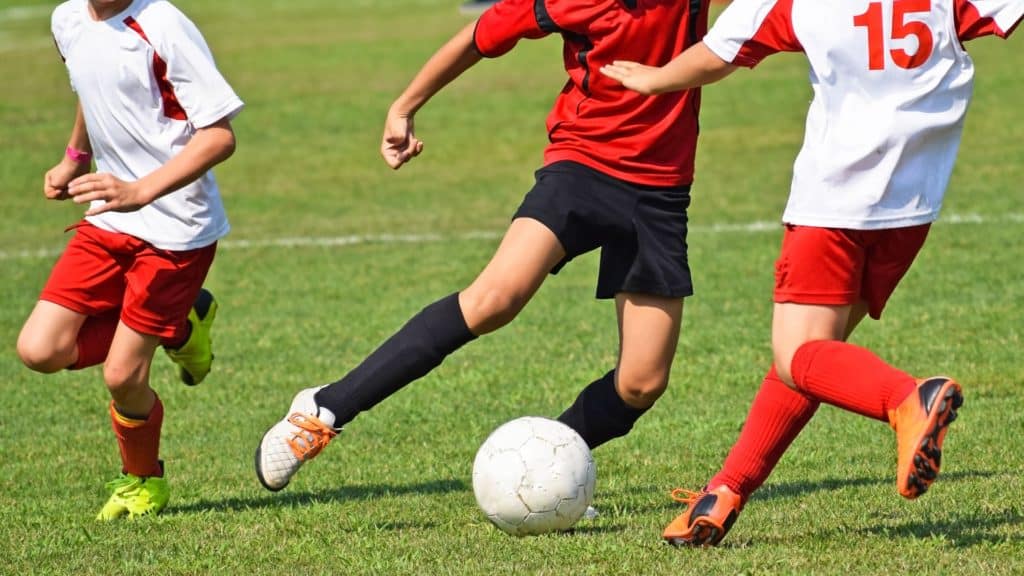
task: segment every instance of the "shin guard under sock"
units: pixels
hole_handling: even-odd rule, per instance
[[[888,423],[888,411],[894,408],[916,388],[916,380],[911,376],[887,364],[870,350],[841,341],[820,340],[804,343],[794,354],[791,364],[791,372],[793,380],[799,390],[811,397],[847,410]]]
[[[720,472],[708,482],[708,487],[712,488],[724,484],[740,496],[744,502],[768,477],[785,451],[816,412],[819,402],[791,389],[779,378],[773,365],[764,380],[753,402],[738,439],[730,451]]]
[[[163,476],[163,469],[159,460],[159,448],[164,409],[158,396],[148,416],[143,419],[123,415],[117,409],[113,401],[109,405],[112,427],[118,442],[121,455],[123,472],[142,477]]]
[[[572,428],[584,439],[589,447],[593,449],[615,438],[626,435],[632,428],[634,424],[647,410],[634,408],[625,403],[617,391],[615,383],[615,371],[613,370],[587,386],[578,396],[573,404],[559,416],[558,420]]]
[[[409,383],[425,375],[442,363],[445,358],[476,337],[468,328],[455,293],[425,307],[372,353],[359,365],[340,380],[318,391],[315,398],[317,404],[333,412],[335,416],[334,427],[339,428],[351,421],[360,412],[371,408]]]

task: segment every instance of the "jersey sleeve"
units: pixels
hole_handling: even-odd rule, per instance
[[[234,118],[242,109],[244,104],[217,68],[209,48],[197,27],[183,14],[175,10],[165,16],[171,20],[156,50],[165,58],[167,66],[167,78],[173,87],[177,98],[192,124],[198,128],[209,126],[224,118]]]
[[[62,61],[66,60],[66,49],[63,44],[64,32],[65,23],[61,15],[61,9],[59,8],[54,11],[51,17],[51,31],[55,47]]]
[[[1020,22],[1024,13],[1024,0],[954,0],[956,8],[956,21],[958,37],[964,41],[990,35],[995,35],[1006,39]]]
[[[66,2],[57,6],[54,10],[51,16],[51,32],[55,47],[61,60],[66,62],[66,56],[68,53],[70,39],[74,25],[73,8],[70,2]],[[76,91],[73,81],[69,81],[72,90]]]
[[[543,37],[559,29],[549,15],[545,0],[501,0],[482,14],[477,23],[474,33],[474,41],[476,49],[482,56],[490,58],[501,56],[509,51],[522,39],[535,39]]]
[[[799,52],[804,49],[795,34],[792,23],[792,0],[735,0],[722,13],[702,41],[711,51],[724,60],[738,66],[753,67],[766,57],[776,52],[789,51]]]

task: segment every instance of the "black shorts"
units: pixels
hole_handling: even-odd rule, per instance
[[[690,203],[690,186],[666,188],[628,183],[575,162],[561,160],[536,171],[536,184],[524,199],[513,218],[527,217],[540,221],[556,235],[566,252],[566,257],[551,270],[553,275],[575,257],[600,247],[602,251],[596,297],[600,299],[613,298],[619,291],[669,297],[685,297],[693,294],[687,255],[687,210]]]

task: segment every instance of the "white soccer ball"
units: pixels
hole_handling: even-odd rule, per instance
[[[568,530],[584,515],[593,498],[596,476],[596,465],[584,440],[574,430],[558,421],[539,417],[521,417],[499,427],[483,442],[476,455],[473,468],[473,488],[478,505],[489,520],[504,532],[518,536]]]

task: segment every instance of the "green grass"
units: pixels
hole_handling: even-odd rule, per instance
[[[72,119],[73,97],[48,36],[48,1],[2,0],[0,12],[0,194],[6,219],[0,234],[0,574],[801,574],[1014,574],[1024,572],[1024,461],[1022,285],[1020,183],[1024,177],[1023,38],[970,43],[978,68],[976,92],[943,218],[881,321],[865,324],[855,339],[914,374],[951,373],[965,384],[966,405],[948,440],[942,478],[921,501],[904,502],[893,487],[894,443],[887,426],[824,407],[746,509],[721,549],[675,550],[659,544],[660,531],[680,510],[666,495],[673,486],[699,487],[717,468],[735,437],[767,364],[770,291],[779,230],[746,228],[751,223],[779,220],[810,94],[801,56],[778,56],[705,92],[690,241],[697,295],[689,300],[671,389],[628,438],[597,449],[599,518],[570,535],[512,539],[492,528],[476,510],[470,483],[472,456],[487,433],[505,420],[525,414],[556,415],[613,363],[617,346],[613,306],[592,299],[598,259],[585,256],[549,281],[516,323],[457,352],[437,371],[360,417],[281,494],[263,491],[252,470],[252,453],[264,429],[281,417],[296,390],[338,378],[423,305],[468,283],[486,261],[541,161],[545,114],[564,79],[557,39],[523,43],[504,59],[484,62],[430,103],[416,121],[428,149],[416,162],[394,174],[377,157],[381,126],[388,104],[433,50],[464,23],[451,0],[180,1],[210,41],[219,64],[249,107],[235,122],[239,152],[217,171],[234,229],[220,251],[208,284],[220,298],[215,373],[196,390],[177,384],[171,362],[157,357],[153,380],[168,409],[162,448],[172,486],[172,505],[157,519],[100,525],[92,520],[119,465],[105,410],[108,397],[98,370],[42,376],[20,366],[13,344],[79,209],[42,200],[41,175],[60,158]],[[287,237],[336,238],[356,235],[369,241],[341,246],[280,246],[272,243]],[[388,240],[393,234],[437,235],[422,243]]]

